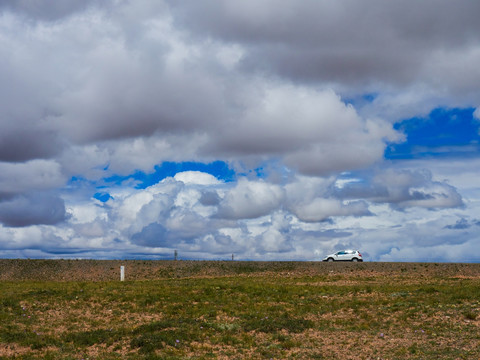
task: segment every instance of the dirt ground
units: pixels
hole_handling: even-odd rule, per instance
[[[148,280],[170,278],[252,275],[270,273],[281,275],[306,276],[313,276],[322,275],[331,276],[348,274],[350,279],[357,277],[400,277],[408,275],[411,279],[413,273],[419,282],[424,278],[436,277],[475,278],[480,277],[480,264],[450,263],[396,263],[374,262],[351,263],[297,262],[259,262],[237,261],[155,261],[133,260],[45,260],[15,259],[0,259],[0,281],[108,281],[120,279],[120,266],[125,266],[125,280]]]

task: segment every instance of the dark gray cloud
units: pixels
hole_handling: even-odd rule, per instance
[[[62,148],[61,140],[53,133],[40,130],[20,129],[14,129],[16,130],[4,131],[0,138],[0,161],[9,162],[22,162],[34,159],[44,158],[45,159],[52,158],[60,153],[63,147]]]
[[[4,163],[0,162],[0,194],[15,194],[28,193],[34,191],[42,191],[59,188],[64,185],[66,179],[62,173],[60,165],[52,160],[32,160],[32,161],[21,163]]]
[[[477,3],[465,1],[454,3],[447,1],[388,1],[373,0],[361,1],[343,0],[332,3],[315,1],[284,1],[281,7],[270,1],[246,1],[231,3],[212,0],[204,2],[191,1],[187,3],[170,2],[175,14],[174,19],[183,27],[191,30],[192,36],[209,36],[229,42],[242,44],[249,49],[243,63],[245,68],[271,72],[298,81],[326,81],[336,83],[370,85],[377,82],[407,84],[426,76],[425,67],[432,65],[431,58],[441,56],[443,51],[459,50],[479,43],[480,30],[477,19],[480,7]]]
[[[258,2],[251,0],[233,3],[226,3],[219,0],[209,0],[201,3],[192,0],[182,2],[168,1],[178,16],[184,26],[219,37],[250,43],[296,43],[310,47],[323,43],[334,45],[340,40],[351,48],[355,44],[372,42],[386,41],[395,36],[423,45],[440,44],[450,46],[467,41],[471,38],[478,36],[479,24],[475,21],[480,5],[464,0],[453,5],[449,0],[416,2],[412,0],[406,1],[393,1],[386,3],[380,0],[367,0],[363,1],[345,0],[330,2],[309,0],[299,3],[292,0],[284,2],[281,7],[275,6],[275,1],[266,1]],[[337,29],[335,35],[328,31],[333,28]],[[380,28],[387,33],[378,33]]]
[[[91,4],[98,3],[96,0],[73,0],[57,2],[51,2],[47,0],[20,0],[14,1],[4,0],[0,0],[0,10],[6,10],[22,14],[29,18],[37,20],[54,21],[59,20],[72,14],[83,11]]]
[[[204,192],[199,200],[202,205],[209,206],[215,206],[219,204],[221,199],[220,198],[217,192],[213,191],[207,191],[205,192]]]
[[[184,243],[191,243],[196,239],[201,238],[210,232],[215,230],[214,226],[209,225],[208,219],[203,219],[198,215],[188,211],[184,211],[179,217],[172,217],[167,219],[163,225],[157,222],[147,225],[139,232],[132,235],[132,242],[135,244],[148,247],[174,247]]]
[[[33,225],[55,225],[64,221],[67,219],[67,215],[64,200],[55,195],[44,193],[35,193],[31,194],[16,196],[8,200],[0,202],[0,222],[9,227],[21,227]]]

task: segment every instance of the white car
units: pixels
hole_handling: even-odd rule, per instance
[[[362,262],[363,260],[362,256],[360,252],[356,250],[343,250],[337,252],[333,254],[328,255],[322,260],[325,261],[351,261],[355,262],[359,261]]]

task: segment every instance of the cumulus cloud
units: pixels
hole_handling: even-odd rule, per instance
[[[284,156],[287,165],[304,173],[312,175],[323,175],[333,172],[365,167],[382,158],[386,139],[394,141],[399,138],[390,126],[378,119],[366,120],[358,115],[353,106],[347,105],[332,91],[318,91],[296,86],[271,84],[266,88],[262,88],[256,95],[256,99],[249,104],[248,111],[239,118],[235,118],[230,122],[225,122],[222,136],[218,140],[218,146],[225,152],[242,155],[265,154]],[[216,144],[210,144],[210,150]]]
[[[39,224],[52,224],[56,221],[62,221],[65,225],[61,228],[51,228],[50,236],[43,230],[37,237],[52,236],[56,239],[52,247],[38,248],[46,254],[53,254],[56,245],[60,254],[98,254],[103,249],[111,247],[117,251],[154,256],[166,256],[176,248],[183,256],[197,258],[213,258],[234,255],[238,259],[315,259],[338,247],[352,247],[365,249],[371,258],[380,258],[399,245],[398,239],[406,234],[413,236],[401,246],[437,246],[443,242],[453,243],[454,236],[434,236],[430,227],[454,231],[459,231],[445,226],[445,222],[452,224],[458,220],[442,220],[427,227],[422,227],[414,221],[425,216],[411,209],[432,210],[408,204],[388,210],[381,208],[389,204],[387,196],[382,203],[378,198],[360,201],[346,198],[346,193],[339,193],[333,190],[336,179],[315,178],[300,176],[284,185],[244,178],[235,183],[222,183],[207,173],[185,172],[144,189],[105,189],[113,195],[106,203],[96,202],[73,203],[69,201],[60,210],[67,208],[70,215],[62,217],[52,213],[52,202],[34,197],[31,204],[21,199],[14,199],[23,215],[24,223],[14,222],[6,214],[13,214],[13,202],[0,202],[0,220],[12,231],[17,232],[15,226]],[[388,227],[389,231],[382,233],[382,222]],[[407,188],[412,181],[399,181]],[[373,238],[371,224],[375,224],[376,234]],[[348,189],[349,182],[344,183],[344,189]],[[448,209],[436,208],[439,213]]]
[[[274,184],[270,184],[263,181],[249,181],[246,179],[240,179],[236,187],[227,192],[220,204],[217,216],[221,218],[234,219],[241,219],[256,218],[269,214],[280,206],[285,196],[284,192],[280,186]]]
[[[218,185],[220,182],[212,175],[198,171],[186,171],[184,172],[177,173],[174,177],[175,180],[183,182],[185,184],[209,185]]]
[[[343,188],[344,192],[332,190],[336,180],[300,176],[285,185],[276,184],[261,180],[240,179],[234,184],[222,183],[211,175],[199,172],[184,172],[150,187],[122,195],[117,193],[104,209],[110,213],[107,217],[116,224],[108,226],[120,230],[119,236],[132,245],[151,248],[176,248],[186,252],[195,251],[201,253],[222,254],[237,251],[255,258],[267,254],[296,253],[300,247],[330,248],[333,242],[342,241],[348,246],[352,232],[335,230],[336,224],[341,224],[340,219],[359,219],[373,216],[372,204],[393,204],[399,210],[414,207],[423,207],[408,202],[395,192],[382,198],[372,198],[370,204],[365,200],[347,199],[347,194],[352,194],[346,183]],[[408,173],[403,181],[398,175],[394,176],[398,181],[392,188],[409,199],[411,185],[428,187],[431,177],[417,175],[417,182],[413,181],[414,174]],[[93,218],[84,218],[90,225]],[[397,190],[401,183],[403,191]]]

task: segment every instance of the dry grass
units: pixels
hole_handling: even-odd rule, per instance
[[[0,359],[277,359],[480,359],[480,264],[298,263],[254,263],[230,262],[92,261],[0,260]],[[120,264],[126,265],[127,282],[118,282]]]

